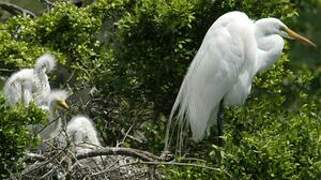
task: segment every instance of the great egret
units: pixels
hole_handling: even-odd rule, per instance
[[[55,59],[52,55],[48,54],[45,54],[38,58],[34,68],[33,77],[33,97],[35,101],[38,105],[46,105],[47,103],[47,96],[49,95],[51,88],[50,90],[50,85],[48,79],[47,73],[51,72],[54,69],[55,65]]]
[[[74,116],[68,123],[66,129],[67,136],[69,137],[71,141],[75,146],[75,152],[76,154],[88,152],[88,151],[96,149],[101,147],[101,144],[98,138],[97,132],[92,121],[88,118],[84,116]],[[91,168],[95,167],[102,162],[104,158],[99,156],[93,158],[80,161],[82,165],[86,165]]]
[[[30,69],[24,69],[14,74],[7,80],[7,81],[4,88],[4,93],[6,97],[8,104],[14,104],[20,101],[21,102],[26,106],[28,106],[28,105],[32,99],[32,85],[30,81],[32,77],[32,70]]]
[[[20,101],[22,97],[21,90],[21,83],[20,79],[24,79],[24,81],[32,86],[32,89],[28,89],[32,95],[27,101],[29,102],[33,99],[37,105],[46,105],[47,103],[46,98],[50,92],[50,86],[48,80],[47,74],[53,70],[55,66],[55,61],[54,57],[49,54],[45,54],[38,58],[35,65],[33,69],[23,69],[13,74],[6,82],[4,88],[4,94],[6,98],[9,105],[13,105]]]
[[[177,112],[176,118],[180,132],[182,131],[187,121],[191,128],[193,140],[197,142],[203,139],[207,130],[212,126],[217,124],[219,133],[222,134],[223,130],[223,118],[217,118],[220,110],[220,106],[227,105],[242,105],[245,101],[251,90],[252,79],[257,73],[262,71],[272,65],[280,56],[284,45],[284,41],[282,37],[297,40],[302,43],[309,45],[316,46],[313,42],[289,29],[286,25],[276,18],[265,18],[254,21],[248,18],[245,13],[235,11],[224,14],[215,21],[206,34],[201,45],[188,70],[183,81],[171,112],[167,128],[165,143],[165,149],[166,151],[170,138],[169,131],[173,127],[172,120]]]
[[[57,137],[57,136],[62,128],[62,121],[60,116],[59,118],[58,110],[61,109],[69,109],[69,107],[65,101],[67,99],[68,95],[67,91],[61,90],[52,90],[47,98],[48,98],[48,104],[49,114],[48,121],[48,125],[44,127],[40,127],[39,125],[33,125],[33,131],[37,131],[35,132],[39,134],[42,139],[42,140],[46,140],[51,139]]]
[[[97,132],[92,121],[88,118],[84,116],[74,116],[67,125],[66,130],[67,134],[71,139],[71,140],[76,146],[76,152],[78,153],[82,152],[87,151],[94,148],[101,147],[101,144],[98,138],[97,133]]]

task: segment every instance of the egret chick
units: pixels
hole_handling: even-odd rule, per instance
[[[62,128],[62,120],[60,116],[59,118],[59,109],[69,109],[69,107],[66,101],[68,94],[66,91],[62,90],[52,90],[47,98],[48,98],[48,104],[49,114],[48,121],[48,125],[43,128],[42,129],[39,133],[39,134],[43,140],[53,139],[51,138],[57,137]],[[36,128],[39,129],[39,127]]]
[[[101,144],[98,138],[97,132],[94,126],[94,123],[88,118],[84,116],[74,116],[67,125],[66,130],[67,134],[71,139],[71,140],[76,146],[76,151],[77,153],[84,152],[89,151],[87,150],[98,148],[96,147],[101,147]]]
[[[55,66],[55,60],[53,56],[49,54],[45,54],[38,58],[35,65],[33,69],[23,69],[15,73],[9,77],[5,84],[4,89],[4,94],[6,98],[9,105],[13,105],[20,101],[22,97],[21,90],[21,79],[24,79],[24,82],[29,83],[32,88],[27,90],[31,91],[28,94],[32,94],[31,99],[28,99],[28,104],[33,99],[37,105],[47,105],[47,97],[50,92],[50,87],[47,74],[53,70]]]
[[[34,67],[33,74],[33,97],[37,105],[46,105],[48,100],[47,97],[49,94],[51,89],[49,83],[47,74],[51,72],[55,67],[56,63],[55,64],[55,59],[52,55],[48,54],[45,54],[38,58]]]
[[[24,69],[20,71],[13,74],[6,82],[4,88],[4,94],[6,98],[6,102],[10,105],[14,105],[20,101],[25,105],[27,106],[32,99],[32,83],[31,79],[33,78],[32,69]]]

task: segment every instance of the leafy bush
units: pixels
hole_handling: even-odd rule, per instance
[[[7,178],[11,175],[20,171],[23,166],[24,160],[23,162],[24,153],[34,147],[38,144],[39,139],[32,134],[28,129],[27,126],[32,124],[41,123],[45,123],[46,115],[43,111],[36,107],[36,105],[32,104],[27,108],[20,104],[13,107],[9,107],[5,104],[5,100],[4,96],[0,93],[0,137],[1,141],[0,146],[0,172],[1,179]]]

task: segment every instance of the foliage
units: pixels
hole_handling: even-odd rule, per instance
[[[296,24],[297,9],[296,4],[289,0],[255,1],[220,0],[216,1],[202,0],[99,0],[83,8],[78,8],[71,4],[62,2],[49,11],[34,19],[21,16],[12,18],[0,26],[0,40],[7,43],[0,43],[0,63],[1,67],[11,70],[32,66],[36,58],[47,50],[55,54],[60,64],[51,85],[73,88],[74,94],[70,100],[74,105],[74,112],[87,114],[94,118],[105,145],[113,145],[121,141],[126,133],[131,134],[121,145],[146,149],[159,154],[162,149],[167,117],[188,66],[200,45],[207,30],[220,15],[232,10],[242,10],[254,19],[271,16],[280,18],[287,24]],[[225,144],[222,148],[214,144],[211,138],[197,144],[186,144],[186,155],[206,160],[196,163],[216,167],[215,171],[198,167],[163,167],[167,179],[297,179],[307,178],[316,179],[321,173],[319,138],[320,115],[318,111],[320,92],[314,85],[319,75],[311,68],[300,64],[296,66],[292,64],[288,48],[293,46],[291,41],[287,46],[281,59],[268,71],[259,75],[255,80],[251,96],[244,107],[234,107],[226,108],[225,115],[226,121]],[[9,72],[0,72],[0,76],[8,76]]]
[[[36,105],[32,104],[27,108],[20,104],[13,107],[10,107],[5,104],[5,98],[1,93],[0,96],[0,135],[1,142],[0,149],[0,175],[1,179],[7,178],[11,175],[20,171],[23,166],[23,157],[25,152],[35,147],[38,143],[39,139],[30,133],[27,127],[28,125],[45,122],[46,115],[43,111],[36,107]]]

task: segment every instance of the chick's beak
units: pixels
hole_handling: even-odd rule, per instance
[[[66,104],[65,100],[62,100],[57,102],[59,107],[61,107],[67,110],[69,109],[69,107],[67,103]]]
[[[305,37],[299,34],[288,28],[285,28],[285,30],[290,38],[291,38],[298,41],[303,44],[308,45],[310,45],[314,47],[317,47],[316,44],[312,42],[312,41]]]

